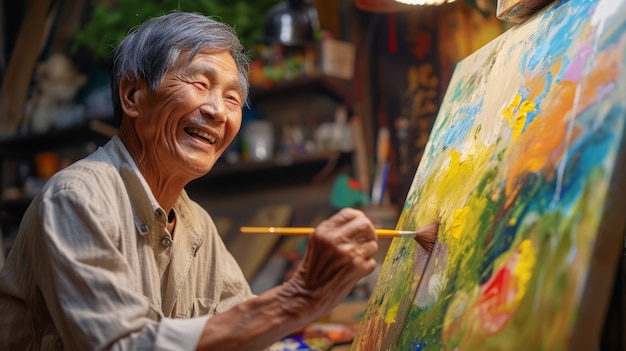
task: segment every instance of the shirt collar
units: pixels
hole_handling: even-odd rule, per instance
[[[116,135],[103,147],[112,161],[118,168],[121,177],[125,185],[134,213],[134,219],[137,230],[140,235],[144,235],[150,232],[155,224],[155,216],[159,214],[166,217],[166,214],[157,201],[152,192],[145,179],[139,170],[136,163],[119,137]]]
[[[155,218],[159,217],[159,210],[164,219],[167,215],[164,210],[159,204],[153,194],[145,179],[139,170],[134,160],[119,137],[116,134],[108,143],[103,146],[104,150],[109,156],[113,164],[117,166],[121,177],[125,185],[134,214],[134,220],[137,231],[140,235],[145,235],[151,232],[156,223]],[[196,219],[190,214],[194,213],[192,201],[184,189],[179,195],[173,206],[177,216],[176,228],[184,227],[197,247],[202,244],[203,239],[203,235],[196,230],[197,226]]]

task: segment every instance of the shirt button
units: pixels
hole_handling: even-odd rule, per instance
[[[158,209],[156,210],[156,214],[159,218],[160,217],[164,216],[164,211],[160,209]]]
[[[166,247],[170,247],[172,243],[172,240],[168,237],[163,237],[161,241],[161,244]]]

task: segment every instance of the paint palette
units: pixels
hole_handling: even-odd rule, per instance
[[[298,337],[289,337],[278,342],[269,347],[267,351],[325,351],[330,350],[333,345],[332,341],[326,337],[312,337],[308,338]]]
[[[312,323],[300,332],[289,336],[276,343],[269,348],[269,351],[324,351],[329,350],[334,346],[349,343],[353,340],[356,332],[354,327],[346,324],[338,323]]]

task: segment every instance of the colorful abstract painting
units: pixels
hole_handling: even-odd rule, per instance
[[[402,210],[396,229],[413,230],[439,220],[441,224],[435,250],[429,255],[411,239],[395,238],[389,248],[351,350],[545,350],[594,349],[600,334],[625,231],[626,185],[626,149],[624,137],[626,121],[626,0],[558,0],[522,24],[516,25],[457,65]]]

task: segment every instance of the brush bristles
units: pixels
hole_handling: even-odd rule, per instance
[[[416,231],[415,239],[429,254],[433,251],[438,235],[439,222],[437,221],[423,227]]]

